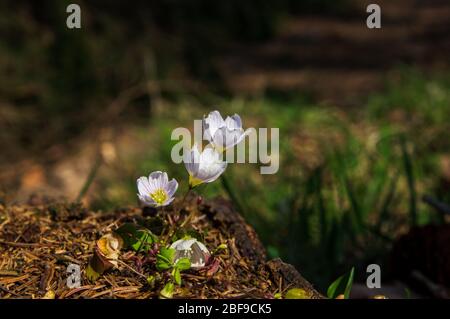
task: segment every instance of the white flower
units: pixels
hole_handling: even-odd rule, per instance
[[[221,115],[218,111],[213,111],[203,120],[204,138],[210,142],[218,151],[223,151],[229,148],[233,147],[242,141],[249,132],[249,130],[245,131],[242,127],[242,122],[240,116],[236,114],[229,116],[224,120]]]
[[[177,180],[173,179],[169,182],[167,173],[159,171],[155,171],[150,174],[148,179],[145,177],[141,177],[137,179],[137,186],[139,193],[137,194],[142,203],[147,205],[154,206],[165,206],[170,204],[174,199],[173,195],[176,191],[178,187]]]
[[[184,155],[184,160],[185,166],[189,174],[189,184],[191,188],[199,185],[203,183],[209,183],[214,181],[226,170],[227,163],[221,159],[221,155],[214,149],[210,147],[205,148],[202,153],[200,153],[196,144],[194,146],[188,153]]]
[[[174,242],[170,247],[171,248],[175,249],[175,253],[174,262],[181,258],[188,258],[191,263],[191,268],[203,268],[210,257],[210,253],[204,244],[193,238],[190,239],[181,239]]]

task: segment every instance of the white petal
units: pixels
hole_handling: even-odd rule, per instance
[[[220,150],[225,149],[226,145],[226,127],[222,127],[216,131],[212,138],[212,143],[216,148]]]
[[[197,244],[202,251],[208,254],[209,254],[209,252],[205,245],[201,242],[200,241],[196,241]]]
[[[225,121],[225,122],[227,129],[232,130],[238,129],[242,128],[242,123],[240,118],[239,115],[235,114],[234,115],[230,117],[228,116]]]
[[[156,171],[152,172],[149,176],[149,180],[152,179],[159,179],[159,177],[164,173],[161,171]]]
[[[138,195],[138,196],[141,202],[144,204],[152,206],[156,206],[156,203],[155,202],[151,197],[147,196],[143,196],[139,194]]]
[[[161,206],[166,206],[170,204],[174,199],[174,197],[171,197],[167,199]]]
[[[178,183],[175,179],[171,179],[173,180],[169,181],[166,187],[166,191],[169,197],[173,197],[173,196],[176,191],[178,187]]]
[[[161,171],[156,171],[152,173],[151,172],[149,179],[153,181],[155,189],[160,189],[164,187],[164,173]]]
[[[236,128],[242,128],[242,122],[240,116],[238,114],[234,114],[232,117],[235,122]]]
[[[168,184],[169,180],[168,181],[168,176],[166,172],[163,172],[161,179],[162,186],[164,189],[164,186]]]
[[[209,114],[204,120],[204,128],[205,132],[204,134],[204,138],[209,140],[214,135],[217,130],[218,129],[226,125],[220,113],[216,110],[209,113]]]
[[[191,249],[191,247],[197,240],[194,238],[190,238],[192,239],[180,239],[174,242],[170,247],[171,248],[178,250],[187,250]]]
[[[183,240],[184,239],[180,239],[176,241],[171,244],[170,248],[175,249],[177,249],[177,247]]]
[[[192,156],[192,152],[190,149],[189,151],[183,154],[183,160],[185,167],[189,174],[191,174],[193,170]]]
[[[137,179],[137,186],[138,190],[141,195],[147,195],[152,192],[152,189],[147,178],[143,176]]]
[[[212,137],[211,130],[208,123],[207,124],[206,119],[204,119],[202,123],[203,133],[203,139],[208,140],[208,141],[211,140],[211,135]]]
[[[200,154],[196,143],[194,145],[188,153],[184,156],[184,160],[185,166],[189,174],[194,176],[198,172],[200,160]]]
[[[203,163],[213,163],[219,160],[220,160],[220,155],[214,148],[210,147],[206,147],[200,156],[200,162]]]
[[[241,130],[235,130],[228,133],[227,138],[227,148],[230,147],[232,147],[238,144],[242,139],[243,134],[243,130],[239,129]]]
[[[205,183],[210,183],[218,179],[222,173],[226,170],[227,164],[228,163],[225,162],[218,164],[214,167],[214,171],[213,172],[209,177],[204,180]]]

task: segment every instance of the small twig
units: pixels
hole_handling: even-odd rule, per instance
[[[54,276],[55,270],[54,265],[52,264],[46,264],[44,272],[42,275],[39,286],[41,291],[46,291]]]
[[[421,284],[436,298],[444,299],[448,299],[449,298],[449,294],[445,287],[435,283],[428,278],[420,272],[416,270],[415,270],[411,272],[411,277],[416,281]]]
[[[432,207],[441,213],[450,215],[450,206],[435,199],[428,195],[424,195],[422,198],[423,202],[424,202]]]
[[[0,270],[0,276],[11,276],[16,277],[14,276],[19,276],[19,273],[17,271],[11,270]]]
[[[12,291],[11,291],[5,287],[1,284],[0,285],[0,290],[1,290],[12,295],[16,297],[19,297],[19,295]]]
[[[58,261],[69,262],[77,264],[81,264],[81,262],[72,257],[66,255],[60,254],[53,254],[53,255]]]
[[[52,246],[52,244],[38,243],[25,243],[15,242],[5,241],[0,239],[0,244],[9,245],[7,246],[24,247],[43,247]]]
[[[143,274],[139,272],[124,262],[118,259],[116,260],[122,265],[126,267],[133,272],[138,275],[144,278],[146,278],[148,277]]]

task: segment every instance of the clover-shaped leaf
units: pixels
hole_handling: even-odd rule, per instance
[[[136,251],[148,251],[153,243],[157,242],[157,236],[153,234],[150,230],[131,223],[125,223],[114,232],[122,237],[124,244],[126,248],[131,248]]]
[[[144,251],[148,251],[151,247],[152,244],[155,243],[155,239],[153,234],[148,230],[138,230],[136,233],[136,241],[130,246],[137,252],[142,250]]]
[[[156,268],[160,271],[169,269],[173,267],[173,263],[175,255],[175,249],[171,248],[161,248],[160,252],[157,254],[156,259],[157,257],[156,264]]]
[[[174,286],[173,282],[168,282],[163,288],[160,292],[160,296],[164,298],[168,298],[169,299],[173,297],[174,290]]]
[[[175,281],[178,285],[181,285],[181,276],[180,269],[176,267],[175,267],[172,272],[172,275]]]
[[[175,267],[181,271],[190,269],[191,265],[190,260],[187,258],[181,258],[179,259],[178,259],[175,265]]]

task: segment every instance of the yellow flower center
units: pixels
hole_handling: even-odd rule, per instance
[[[168,197],[166,191],[162,189],[158,189],[153,193],[150,194],[150,196],[156,203],[160,205],[164,203],[167,199]]]

